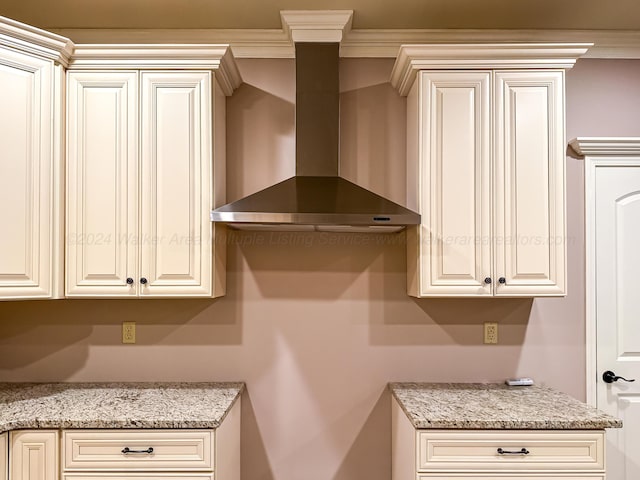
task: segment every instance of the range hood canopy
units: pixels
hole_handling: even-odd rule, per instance
[[[399,231],[406,225],[420,224],[420,215],[338,176],[339,164],[339,43],[335,42],[295,42],[296,66],[296,176],[212,211],[210,220],[245,229],[291,229],[345,231],[348,226],[357,231]]]

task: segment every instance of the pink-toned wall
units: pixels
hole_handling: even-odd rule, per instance
[[[242,430],[243,480],[389,480],[390,470],[390,399],[385,387],[388,381],[501,381],[508,376],[527,375],[583,400],[585,388],[583,217],[583,168],[580,160],[567,158],[569,296],[557,299],[416,300],[406,296],[404,236],[238,233],[231,235],[228,256],[228,296],[215,300],[73,300],[0,303],[0,381],[246,381],[248,390],[243,403]],[[293,174],[294,73],[292,60],[243,60],[239,62],[245,83],[228,102],[228,200],[235,199]],[[405,182],[404,151],[405,103],[387,83],[392,60],[343,60],[342,65],[342,175],[400,202],[404,202]],[[640,61],[581,60],[567,75],[567,136],[640,135]],[[125,320],[138,322],[138,345],[120,345],[120,323]],[[482,346],[482,322],[497,321],[500,325],[500,345]]]

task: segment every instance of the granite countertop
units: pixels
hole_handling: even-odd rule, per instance
[[[217,428],[245,387],[243,383],[0,383],[0,432],[19,429],[57,428]]]
[[[566,394],[546,387],[534,386],[524,386],[514,387],[503,384],[409,383],[391,383],[388,387],[415,428],[420,429],[567,429],[572,430],[614,428],[622,427],[621,420],[604,413]]]

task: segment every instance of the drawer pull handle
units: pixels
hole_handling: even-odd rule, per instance
[[[497,449],[497,453],[501,455],[528,455],[530,452],[524,447],[520,449],[522,450],[516,451],[511,451],[500,448]]]
[[[154,450],[152,446],[144,450],[133,450],[128,447],[126,447],[120,452],[126,455],[127,454],[152,454]]]

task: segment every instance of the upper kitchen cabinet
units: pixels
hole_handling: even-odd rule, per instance
[[[62,268],[61,214],[62,206],[62,135],[64,70],[72,49],[72,43],[65,38],[4,18],[0,17],[0,223],[3,227],[0,237],[0,299],[56,298],[60,295]]]
[[[408,206],[421,214],[422,224],[408,230],[408,291],[411,296],[560,296],[566,294],[564,87],[564,70],[572,67],[578,57],[586,52],[588,45],[541,44],[443,45],[402,46],[392,74],[392,83],[407,100]]]
[[[240,77],[228,47],[212,45],[125,45],[121,46],[81,45],[76,47],[67,77],[67,148],[66,297],[212,297],[224,294],[225,248],[222,227],[210,222],[210,209],[224,203],[225,123],[225,98],[240,84]]]

